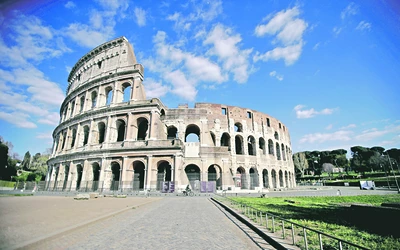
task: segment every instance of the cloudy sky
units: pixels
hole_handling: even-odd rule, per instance
[[[200,0],[178,1],[129,1],[125,0],[63,1],[38,0],[34,1],[6,1],[0,2],[0,136],[14,144],[14,151],[22,156],[28,150],[33,154],[52,147],[52,132],[59,121],[59,107],[65,95],[68,73],[80,57],[99,44],[124,35],[133,46],[138,60],[145,68],[145,86],[148,97],[159,97],[171,109],[182,103],[210,102],[244,107],[266,113],[281,120],[290,131],[293,151],[347,149],[354,145],[372,146],[380,145],[386,148],[400,147],[400,4],[396,1],[289,1],[263,0],[241,1],[204,1]]]

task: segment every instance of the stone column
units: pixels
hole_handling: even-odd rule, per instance
[[[133,140],[132,132],[132,128],[133,124],[132,123],[134,122],[132,118],[132,113],[130,112],[128,112],[127,123],[126,135],[126,139],[124,139],[128,141]]]

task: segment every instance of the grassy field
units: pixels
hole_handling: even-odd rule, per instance
[[[357,225],[352,224],[348,214],[348,206],[355,203],[360,204],[367,204],[375,206],[380,206],[383,202],[400,203],[400,194],[395,195],[391,195],[377,196],[373,195],[367,196],[350,196],[320,197],[262,198],[233,198],[233,200],[260,210],[264,212],[268,212],[282,217],[291,221],[323,232],[365,247],[372,249],[400,249],[400,239],[392,236],[379,235],[367,229],[358,227]],[[393,221],[387,224],[395,230],[399,222]],[[323,249],[335,249],[329,248],[328,243]],[[313,241],[318,241],[315,236]],[[310,246],[314,243],[310,241]]]

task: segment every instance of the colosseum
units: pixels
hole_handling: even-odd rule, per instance
[[[53,132],[54,141],[52,155],[48,162],[49,169],[46,178],[47,190],[115,192],[138,192],[142,191],[179,192],[188,185],[197,192],[218,192],[222,190],[236,192],[242,190],[260,192],[270,189],[291,188],[295,186],[295,179],[289,131],[278,119],[251,109],[220,104],[204,103],[196,103],[193,109],[184,103],[175,108],[168,108],[158,98],[146,99],[144,84],[144,67],[137,63],[133,48],[125,37],[120,37],[96,47],[80,59],[71,70],[68,79],[67,95],[60,108],[60,123]]]

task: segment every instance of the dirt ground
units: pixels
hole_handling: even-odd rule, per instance
[[[10,249],[22,247],[27,244],[49,237],[59,234],[67,230],[71,230],[85,224],[120,213],[121,212],[159,200],[160,198],[122,198],[104,197],[86,200],[74,200],[73,197],[37,196],[30,196],[28,197],[0,197],[0,249]]]

